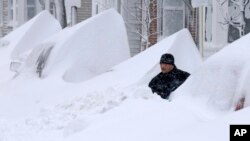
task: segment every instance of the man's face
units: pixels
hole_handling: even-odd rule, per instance
[[[162,73],[169,73],[172,69],[173,71],[174,66],[171,64],[162,64],[164,63],[160,64],[161,69]]]

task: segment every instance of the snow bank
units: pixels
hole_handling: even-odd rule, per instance
[[[81,56],[78,52],[86,49],[88,51],[92,49],[84,46],[80,49],[76,46],[83,43],[80,32],[79,39],[73,40],[73,35],[82,31],[80,24],[75,27],[66,29],[40,44],[33,51],[27,59],[26,66],[33,66],[36,62],[37,58],[42,51],[53,47],[47,66],[52,68],[46,70],[50,76],[45,79],[38,79],[21,75],[15,79],[6,82],[0,85],[0,111],[2,119],[0,121],[0,138],[11,141],[18,140],[51,140],[55,141],[60,140],[78,140],[82,139],[91,140],[100,140],[100,138],[112,140],[165,140],[166,132],[176,132],[180,128],[190,126],[198,120],[203,120],[203,117],[188,108],[185,104],[177,105],[172,104],[167,101],[162,99],[157,95],[153,95],[147,85],[151,78],[155,75],[160,72],[159,62],[161,55],[167,52],[171,52],[175,55],[177,67],[193,73],[198,69],[201,63],[201,58],[193,41],[189,32],[185,29],[165,39],[143,52],[123,62],[104,73],[87,81],[79,83],[68,83],[57,78],[70,68],[77,58]],[[91,40],[92,37],[82,39],[85,39],[94,45],[97,41],[103,42],[99,39]],[[98,61],[99,58],[94,53],[90,56],[93,61]],[[94,50],[97,54],[102,48],[98,45]],[[109,55],[113,57],[117,55],[112,51]],[[83,25],[94,24],[91,20]],[[107,11],[104,15],[113,13],[111,11]],[[117,35],[111,38],[119,39]],[[87,28],[83,31],[89,32]],[[100,136],[96,136],[97,131]],[[106,53],[102,50],[101,54]],[[92,31],[94,35],[96,31]],[[94,18],[100,18],[99,16]]]
[[[179,132],[174,133],[168,135],[168,140],[175,141],[187,140],[188,141],[212,141],[210,140],[219,141],[229,141],[230,134],[229,129],[230,125],[245,125],[250,123],[250,109],[249,107],[237,112],[233,113],[220,118],[215,120],[206,122],[207,123],[198,124],[191,126],[187,128],[180,129]]]
[[[142,83],[147,84],[154,76],[160,72],[159,62],[161,55],[167,52],[172,53],[175,57],[176,66],[181,69],[192,73],[197,70],[197,68],[202,64],[202,59],[197,49],[196,45],[195,45],[189,32],[187,29],[184,29],[172,35],[153,46],[137,55],[130,59],[114,67],[111,72],[107,73],[107,75],[112,74],[112,80],[115,85],[127,86],[136,83]],[[103,77],[108,77],[104,75]]]
[[[35,47],[38,43],[52,35],[59,31],[61,29],[60,25],[55,18],[46,11],[43,11],[29,21],[17,29],[13,31],[0,40],[4,42],[5,46],[0,48],[1,58],[0,57],[1,62],[3,62],[9,60],[9,58],[13,60],[20,59],[22,60],[22,54],[26,52]]]
[[[189,77],[189,78],[177,91],[176,99],[184,97],[186,98],[186,95],[191,96],[191,99],[199,103],[199,105],[203,105],[207,108],[213,108],[222,111],[234,110],[237,103],[242,97],[246,97],[245,106],[249,106],[249,101],[250,91],[247,80],[250,80],[250,66],[249,62],[250,56],[250,49],[248,45],[250,38],[250,34],[249,34],[229,45],[223,49],[218,53],[207,59],[199,70],[199,71]]]
[[[189,110],[178,105],[172,105],[168,102],[163,100],[141,99],[137,99],[131,100],[127,100],[118,107],[115,108],[106,113],[104,113],[99,121],[87,126],[89,127],[82,130],[80,132],[76,132],[72,136],[65,139],[65,141],[78,141],[82,140],[97,141],[103,140],[114,141],[164,141],[168,140],[168,136],[174,133],[179,133],[179,130],[190,127],[194,123],[200,118],[193,115],[194,114]]]
[[[130,57],[129,53],[129,49],[126,31],[124,23],[122,18],[115,10],[111,9],[106,11],[83,22],[78,24],[73,27],[66,29],[42,43],[41,43],[37,49],[32,52],[26,64],[27,67],[33,67],[34,72],[36,69],[36,62],[40,55],[42,51],[47,49],[51,46],[53,48],[49,56],[48,61],[44,69],[43,74],[46,75],[51,75],[55,74],[58,75],[68,82],[81,82],[109,70],[110,68],[119,63]]]

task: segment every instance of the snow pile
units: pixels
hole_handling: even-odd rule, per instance
[[[96,136],[96,132],[100,133],[101,138],[115,140],[121,137],[131,140],[144,139],[152,140],[153,138],[165,140],[164,138],[166,131],[176,131],[181,127],[188,126],[197,121],[197,119],[202,120],[203,118],[200,113],[196,115],[183,105],[175,106],[162,99],[157,95],[153,95],[147,85],[152,76],[159,72],[159,60],[162,54],[169,52],[173,53],[176,57],[176,65],[180,68],[193,72],[197,69],[201,62],[199,54],[187,30],[185,29],[173,35],[140,54],[114,67],[108,72],[87,81],[72,84],[61,80],[55,74],[45,79],[39,79],[23,75],[7,82],[0,84],[0,109],[1,113],[0,126],[0,139],[12,141],[21,140],[29,141],[30,140],[49,140],[53,141],[60,140],[79,140],[83,138],[87,140],[101,140]],[[66,36],[62,34],[56,34],[54,42],[45,42],[35,50],[55,45],[53,49],[59,44],[64,44],[67,38],[71,36],[71,28],[63,31],[61,33],[67,32]],[[67,44],[74,48],[74,41]],[[64,67],[56,66],[57,72]],[[117,136],[110,134],[112,130]],[[64,60],[61,61],[62,65],[65,65]],[[126,137],[122,136],[125,132]],[[186,52],[178,51],[180,49]],[[33,55],[38,52],[34,51]],[[54,55],[53,59],[57,59]],[[172,122],[174,118],[176,122]]]
[[[10,79],[14,74],[9,70],[11,62],[12,61],[14,60],[16,62],[24,62],[31,49],[35,48],[37,44],[50,36],[51,36],[60,30],[61,30],[61,27],[57,20],[51,15],[47,11],[43,11],[29,21],[13,31],[0,40],[0,70],[1,68],[0,77],[0,84],[2,80],[3,81]]]
[[[32,68],[33,72],[37,70],[37,61],[42,52],[47,50],[52,49],[43,71],[43,76],[50,75],[58,75],[68,82],[81,82],[109,70],[110,68],[119,63],[130,57],[129,53],[129,49],[126,31],[124,23],[122,18],[115,10],[111,9],[104,12],[89,19],[70,28],[64,29],[63,31],[41,43],[37,49],[33,50],[26,64],[26,68]]]
[[[126,86],[138,83],[148,84],[148,83],[154,76],[160,72],[160,68],[159,63],[161,55],[167,52],[172,53],[175,57],[175,62],[177,67],[188,72],[192,73],[198,69],[202,62],[202,59],[196,47],[188,30],[184,29],[165,39],[141,53],[126,61],[116,66],[109,72],[104,75],[100,76],[101,77],[108,80],[110,82],[103,85],[110,84],[115,85]],[[112,77],[112,79],[106,78],[108,77]],[[90,81],[96,81],[95,79]]]
[[[116,140],[123,141],[164,141],[168,140],[168,136],[174,133],[179,133],[179,130],[186,129],[190,127],[199,120],[205,120],[197,114],[195,114],[183,105],[174,105],[165,100],[153,98],[145,99],[140,98],[136,99],[129,99],[123,102],[120,106],[115,108],[108,112],[103,114],[100,119],[94,123],[90,124],[88,128],[86,128],[80,132],[75,132],[75,134],[65,139],[65,141],[75,141],[86,140],[97,141],[101,140],[118,141]]]
[[[0,48],[1,58],[0,57],[1,62],[7,63],[8,62],[3,62],[10,59],[14,60],[19,59],[23,59],[22,57],[23,53],[24,53],[30,50],[35,47],[38,43],[52,35],[59,31],[61,29],[60,25],[55,18],[46,11],[42,11],[42,12],[20,27],[12,32],[1,39],[1,43],[3,47]]]
[[[234,110],[237,103],[240,99],[245,97],[245,106],[249,106],[250,98],[249,100],[250,93],[250,89],[247,82],[250,78],[250,65],[249,61],[250,57],[250,49],[248,45],[250,38],[250,34],[249,34],[229,45],[222,50],[218,53],[211,57],[207,59],[197,73],[193,74],[189,78],[177,91],[176,99],[180,98],[184,95],[190,96],[192,100],[194,100],[200,104],[198,105],[203,105],[208,108],[214,108],[223,111]],[[185,100],[187,97],[185,96]]]
[[[230,134],[229,129],[230,125],[245,125],[250,123],[250,108],[248,107],[238,112],[233,113],[225,116],[218,119],[206,122],[207,123],[198,124],[191,126],[187,129],[180,129],[180,131],[175,133],[171,134],[168,135],[168,139],[172,141],[178,141],[182,140],[193,141],[212,141],[210,140],[219,141],[229,141]]]
[[[245,106],[249,105],[249,90],[247,81],[249,77],[250,62],[248,63],[250,52],[247,47],[250,35],[245,36],[209,59],[203,65],[200,56],[189,32],[185,29],[165,39],[143,52],[113,67],[106,67],[104,73],[84,82],[85,75],[93,76],[81,69],[93,64],[87,72],[99,70],[103,65],[108,65],[111,60],[117,61],[114,65],[128,58],[128,50],[126,33],[120,16],[110,10],[104,13],[77,25],[63,30],[54,36],[38,45],[32,52],[25,63],[26,67],[36,69],[37,59],[45,56],[49,50],[47,63],[42,75],[50,75],[45,79],[40,79],[36,77],[27,77],[24,73],[18,77],[0,84],[0,140],[11,141],[23,140],[28,141],[73,141],[84,140],[97,141],[101,140],[118,141],[142,141],[189,140],[195,141],[206,140],[221,140],[228,140],[228,124],[239,123],[245,124],[249,122],[249,108],[216,120],[210,121],[221,115],[215,113],[218,109],[228,111],[242,96],[246,97]],[[162,99],[157,95],[153,94],[147,86],[148,82],[160,71],[159,62],[161,55],[167,52],[172,53],[175,57],[177,67],[191,73],[188,79],[176,92],[171,102]],[[103,27],[110,28],[106,19],[112,19],[120,25],[112,24],[112,29],[108,33]],[[79,83],[67,83],[59,78],[63,76],[65,80],[72,82],[83,81]],[[208,105],[217,106],[214,110],[207,109]],[[114,32],[119,29],[121,33]]]

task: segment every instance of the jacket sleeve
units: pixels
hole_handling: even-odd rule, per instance
[[[190,75],[190,73],[183,71],[182,76],[182,80],[185,81]]]
[[[157,77],[154,77],[150,82],[148,86],[150,87],[153,93],[156,92],[156,88],[157,82],[156,83]]]
[[[160,84],[159,86],[160,81],[159,83],[160,80],[159,75],[161,74],[159,74],[153,78],[150,82],[148,86],[150,87],[153,93],[155,93],[155,92],[157,93],[162,90],[159,90],[162,88],[159,88]]]

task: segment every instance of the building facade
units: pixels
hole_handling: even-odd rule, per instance
[[[32,18],[40,12],[45,9],[49,11],[53,15],[54,15],[56,19],[58,15],[56,15],[58,12],[56,8],[56,0],[0,0],[0,38],[6,35],[10,32],[26,22]],[[71,26],[80,22],[92,16],[92,0],[69,0],[65,0],[65,4],[68,1],[69,5],[65,5],[65,7],[69,7],[67,12],[67,22],[68,26]]]
[[[210,55],[218,51],[222,48],[245,35],[250,32],[250,1],[248,0],[202,0],[207,4],[203,5],[200,5],[199,10],[200,8],[200,15],[202,15],[202,20],[203,21],[198,24],[202,27],[202,34],[199,35],[202,40],[202,44],[201,44],[200,48],[203,48],[203,53],[205,57]],[[198,0],[194,0],[192,1],[196,1]]]
[[[153,45],[163,38],[169,36],[174,33],[184,28],[189,28],[197,44],[198,44],[199,40],[198,31],[198,15],[199,13],[197,9],[192,8],[190,0],[94,0],[93,13],[96,14],[104,10],[111,8],[115,8],[123,17],[126,24],[128,35],[129,43],[132,55],[135,55],[140,52]]]
[[[42,10],[42,6],[39,1],[40,0],[0,0],[0,7],[1,5],[0,12],[0,37],[5,35],[9,33],[11,31],[23,24],[27,21],[34,17],[34,16]]]
[[[67,23],[69,27],[84,20],[107,9],[112,8],[116,9],[123,17],[126,25],[130,48],[132,55],[135,55],[164,38],[167,37],[183,28],[189,28],[195,42],[204,56],[208,56],[224,47],[228,44],[236,40],[250,32],[250,0],[65,0],[66,4],[67,12]],[[41,10],[46,9],[50,11],[50,13],[56,17],[56,7],[55,0],[0,0],[0,38],[4,36],[30,19],[40,12]],[[192,1],[205,2],[206,4],[196,8],[193,8]]]

